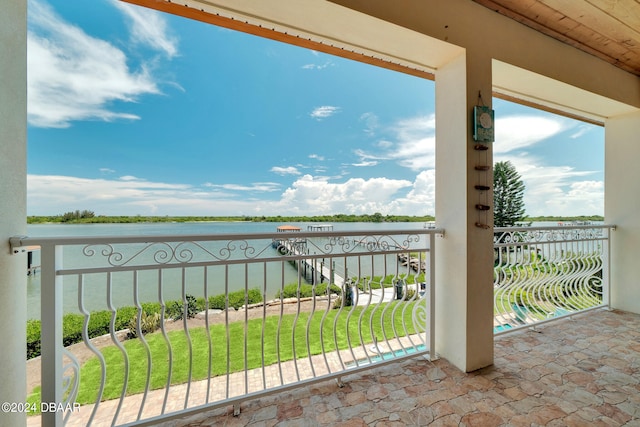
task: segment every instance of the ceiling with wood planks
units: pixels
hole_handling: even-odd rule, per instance
[[[600,58],[626,71],[640,76],[640,0],[477,0],[473,1],[528,26],[540,32]]]

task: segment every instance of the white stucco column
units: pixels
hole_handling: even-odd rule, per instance
[[[26,394],[26,255],[12,255],[10,251],[9,238],[17,234],[24,234],[26,230],[26,4],[26,0],[9,0],[3,2],[0,17],[0,300],[2,304],[0,317],[0,402],[24,402]],[[10,413],[0,412],[0,426],[15,426],[26,425],[26,417],[24,413]]]
[[[611,307],[640,314],[640,262],[638,262],[638,254],[640,250],[640,193],[637,186],[640,181],[640,168],[637,163],[640,158],[640,112],[608,119],[605,124],[605,223],[617,225],[618,229],[612,233],[610,258],[611,262],[610,276],[611,290],[610,295]]]
[[[436,219],[438,226],[445,229],[445,238],[437,239],[436,274],[436,352],[464,371],[471,371],[493,364],[493,230],[476,227],[476,221],[492,226],[493,220],[492,211],[481,212],[475,209],[478,203],[493,205],[491,193],[480,193],[473,185],[492,183],[492,150],[480,151],[474,149],[472,122],[473,105],[477,105],[480,90],[485,105],[490,106],[492,90],[491,77],[491,60],[487,57],[470,55],[467,51],[436,71]],[[479,171],[474,168],[478,165],[490,165],[491,169],[487,171]]]

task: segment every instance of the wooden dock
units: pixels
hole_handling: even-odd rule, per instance
[[[336,273],[330,266],[325,265],[325,263],[316,258],[304,258],[300,260],[302,265],[299,267],[304,269],[305,272],[309,271],[314,279],[319,277],[319,283],[326,279],[331,283],[341,287],[345,284],[345,278]],[[305,247],[304,242],[302,242],[298,239],[282,239],[274,242],[275,244],[283,255],[303,256],[308,254],[300,249]]]
[[[39,250],[41,248],[38,246],[31,246],[27,247],[27,274],[28,276],[33,275],[35,275],[40,267],[40,265],[33,265],[33,253],[35,250]]]

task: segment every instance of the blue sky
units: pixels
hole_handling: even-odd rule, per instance
[[[366,214],[372,213],[422,215],[435,213],[434,82],[164,14],[111,0],[29,0],[28,67],[28,215],[53,215],[84,208],[102,215],[275,215]],[[580,215],[603,214],[603,128],[495,99],[496,122],[495,161],[511,160],[526,183],[525,204],[529,215]]]

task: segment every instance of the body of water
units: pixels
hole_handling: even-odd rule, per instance
[[[198,269],[187,269],[184,274],[180,268],[163,270],[160,280],[157,270],[140,271],[136,276],[131,272],[115,272],[108,278],[104,273],[86,274],[84,278],[83,303],[88,311],[107,309],[107,280],[110,280],[112,304],[117,307],[134,305],[135,297],[142,302],[158,301],[160,297],[166,301],[182,299],[183,274],[187,293],[197,296],[204,296],[204,283],[207,283],[207,291],[210,296],[247,288],[258,288],[265,291],[267,299],[272,299],[283,285],[299,282],[299,274],[296,268],[286,263],[257,264],[210,267]],[[95,224],[29,224],[27,230],[29,237],[110,236],[171,235],[245,234],[274,232],[281,223],[226,222],[196,222],[188,223]],[[333,223],[334,231],[409,230],[423,228],[423,222],[409,223]],[[28,318],[39,318],[41,305],[40,290],[40,271],[27,278]],[[78,279],[74,275],[63,278],[64,312],[79,312],[78,297]],[[87,264],[88,260],[82,253],[82,247],[65,247],[63,256],[65,268]],[[40,265],[40,254],[38,250],[34,254],[33,265]],[[288,223],[299,226],[304,232],[311,223]],[[139,284],[136,295],[132,285],[135,280]],[[336,265],[336,272],[344,271],[344,265]],[[387,262],[395,264],[395,257],[390,257]],[[395,267],[389,266],[390,271],[395,271]],[[272,256],[277,256],[274,248]]]

